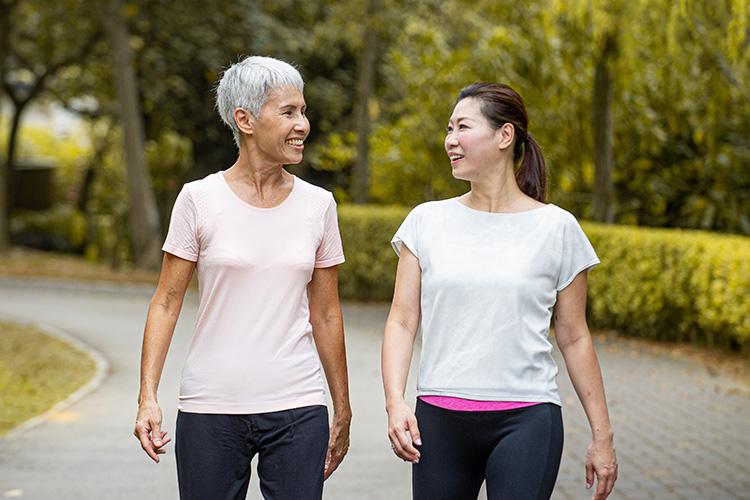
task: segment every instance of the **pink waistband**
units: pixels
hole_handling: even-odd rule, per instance
[[[523,402],[501,401],[482,401],[444,396],[420,396],[419,399],[428,404],[445,409],[460,411],[492,411],[517,409],[539,404],[539,402]]]

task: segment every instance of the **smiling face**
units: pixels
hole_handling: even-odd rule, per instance
[[[481,101],[472,97],[463,99],[457,103],[450,118],[444,145],[451,162],[453,176],[458,179],[469,180],[475,179],[485,166],[495,164],[500,160],[501,156],[500,141],[501,143],[500,129],[494,129],[481,111]]]
[[[305,114],[306,104],[302,92],[292,87],[285,87],[271,91],[261,110],[260,117],[254,120],[253,128],[253,135],[257,151],[264,160],[285,165],[292,164],[297,164],[302,161],[304,147],[303,142],[309,133],[310,127],[309,122]]]

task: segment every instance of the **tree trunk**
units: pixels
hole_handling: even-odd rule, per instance
[[[594,141],[595,177],[593,199],[594,221],[609,223],[614,222],[614,213],[615,197],[613,181],[614,162],[613,158],[612,141],[613,134],[612,117],[613,81],[611,70],[612,62],[616,56],[617,46],[616,33],[609,33],[605,39],[603,48],[596,62],[593,95],[593,119]]]
[[[371,22],[366,24],[364,37],[357,68],[357,92],[354,112],[357,135],[356,157],[352,172],[352,195],[354,203],[367,203],[369,199],[369,187],[370,182],[369,167],[370,110],[370,101],[374,92],[378,46],[377,23]],[[378,13],[378,0],[368,0],[368,20]]]
[[[0,162],[0,251],[8,248],[10,244],[9,225],[10,202],[9,197],[11,192],[8,188],[10,181],[10,173],[9,175],[10,162],[7,160]],[[10,42],[10,20],[12,12],[17,2],[7,2],[4,0],[0,0],[0,84],[4,82],[5,74],[4,75],[5,62],[9,52]],[[2,94],[0,94],[0,107],[2,104]]]
[[[129,205],[129,225],[136,266],[157,269],[161,260],[161,232],[157,207],[146,164],[143,120],[138,97],[136,80],[133,65],[133,56],[129,41],[129,32],[122,10],[121,0],[109,0],[105,10],[104,23],[110,45],[112,73],[118,104],[123,133]]]

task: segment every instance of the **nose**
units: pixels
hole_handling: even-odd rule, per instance
[[[448,149],[454,146],[458,146],[458,141],[456,137],[452,132],[448,132],[446,135],[445,140],[445,148]]]
[[[294,128],[295,132],[301,133],[306,136],[309,132],[310,126],[309,121],[307,117],[303,115],[301,115],[300,119],[296,121]]]

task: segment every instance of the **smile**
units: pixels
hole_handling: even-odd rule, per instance
[[[303,146],[303,139],[290,139],[285,141],[286,144],[294,146]]]

